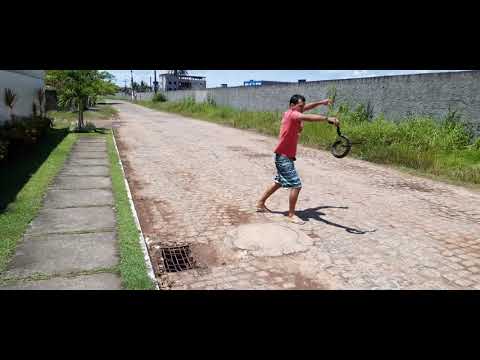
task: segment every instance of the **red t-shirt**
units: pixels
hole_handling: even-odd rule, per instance
[[[273,152],[284,155],[290,158],[295,158],[299,136],[299,132],[301,124],[301,120],[298,119],[301,113],[295,110],[290,109],[284,113],[282,120],[279,138],[279,142]]]

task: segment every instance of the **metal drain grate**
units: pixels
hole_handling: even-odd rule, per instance
[[[164,268],[166,272],[178,272],[188,270],[194,268],[194,262],[189,245],[184,246],[168,247],[161,248],[161,255],[163,260]]]

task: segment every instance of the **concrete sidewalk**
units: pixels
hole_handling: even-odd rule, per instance
[[[29,225],[23,239],[19,242],[15,255],[6,271],[0,277],[0,281],[7,281],[7,285],[0,289],[53,289],[59,290],[74,289],[121,289],[121,279],[114,269],[119,263],[119,253],[115,228],[115,215],[106,138],[80,136],[64,166],[47,192],[43,205],[37,216]]]

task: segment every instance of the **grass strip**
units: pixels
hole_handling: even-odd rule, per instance
[[[130,290],[153,290],[155,287],[148,274],[143,252],[139,242],[139,233],[131,210],[123,175],[117,152],[113,143],[112,132],[107,135],[107,142],[108,154],[111,166],[111,176],[115,203],[117,226],[117,233],[120,250],[120,265],[119,267],[122,280],[122,288]]]

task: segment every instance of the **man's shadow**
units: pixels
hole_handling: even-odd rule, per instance
[[[362,230],[339,224],[332,222],[321,217],[327,214],[317,210],[324,209],[332,208],[341,209],[348,209],[348,207],[323,206],[322,206],[306,209],[304,210],[296,211],[297,216],[303,220],[307,222],[311,219],[315,220],[320,221],[329,225],[345,229],[348,232],[354,234],[364,234],[368,232],[375,232],[377,229],[371,230]],[[284,212],[270,210],[269,213],[280,214],[287,216],[289,211],[282,211]]]

